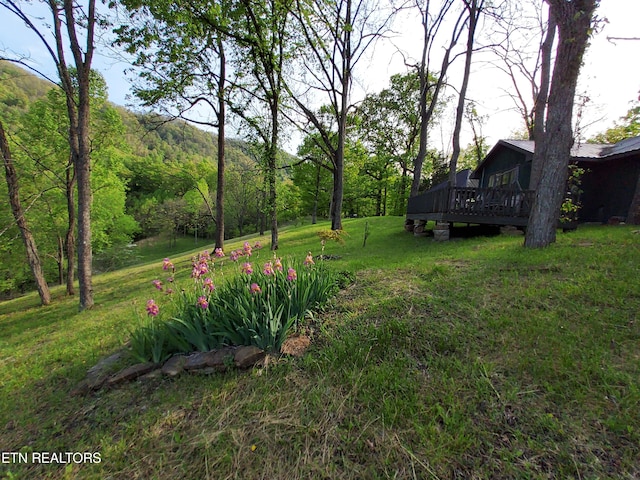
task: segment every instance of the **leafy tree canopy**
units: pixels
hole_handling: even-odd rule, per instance
[[[614,126],[595,136],[590,142],[595,143],[616,143],[627,138],[638,136],[640,136],[640,100],[635,102],[633,106],[628,111],[626,115],[620,118],[620,122],[615,124]]]

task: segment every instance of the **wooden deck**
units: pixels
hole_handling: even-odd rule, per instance
[[[495,188],[453,187],[447,187],[428,191],[408,199],[407,219],[446,222],[452,222],[480,224],[526,226],[533,203],[535,192],[530,190],[520,190]]]

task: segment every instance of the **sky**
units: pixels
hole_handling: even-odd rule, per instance
[[[631,102],[640,98],[640,41],[609,41],[606,37],[640,37],[640,0],[601,0],[597,13],[598,18],[607,18],[601,30],[592,37],[583,62],[577,89],[578,94],[586,93],[589,99],[585,106],[581,123],[583,137],[588,138],[609,128],[631,108]],[[483,133],[491,146],[500,139],[509,137],[513,132],[524,129],[524,124],[512,101],[504,92],[504,88],[511,88],[511,82],[506,76],[491,65],[488,53],[476,53],[474,59],[467,98],[476,103],[479,114],[486,117]],[[403,32],[418,32],[406,36],[403,44],[410,53],[417,57],[420,53],[420,19],[414,17],[413,22],[410,18],[402,28]],[[375,76],[379,80],[404,70],[402,59],[396,54],[392,63],[388,64],[382,75]],[[448,123],[443,121],[442,150],[450,150],[450,131],[454,120],[452,115]],[[460,72],[456,78],[454,73],[449,76],[460,84],[463,62],[462,58],[452,68],[451,72]],[[462,135],[462,145],[471,142],[470,130],[467,126]],[[368,86],[373,91],[388,86],[384,82],[379,81]],[[457,99],[450,105],[453,111]]]
[[[589,99],[584,111],[582,135],[587,138],[605,130],[627,112],[633,100],[638,100],[640,89],[640,41],[607,40],[607,37],[639,37],[640,0],[601,0],[597,14],[608,21],[592,39],[584,60],[578,87],[578,93],[586,93]],[[510,87],[510,80],[479,55],[474,63],[468,96],[476,102],[478,113],[484,116],[485,121],[482,132],[490,146],[502,138],[508,138],[513,132],[523,129],[523,123],[503,88]],[[0,51],[7,50],[28,56],[29,62],[45,74],[54,76],[54,67],[40,41],[7,11],[0,7]],[[401,56],[394,53],[394,47],[384,45],[377,47],[370,62],[361,66],[360,71],[366,71],[366,75],[359,75],[354,88],[355,96],[377,91],[388,86],[389,75],[406,71]],[[129,65],[114,58],[112,54],[98,48],[92,65],[105,76],[109,89],[109,97],[112,102],[125,106],[131,105],[130,85],[123,72]],[[419,17],[404,19],[404,24],[396,25],[396,30],[403,33],[393,42],[403,46],[409,56],[417,57],[420,53],[421,43]],[[450,133],[453,120],[452,115],[442,121],[436,146],[446,152],[450,150]],[[462,134],[462,145],[471,142],[470,129],[466,126]],[[292,141],[284,148],[295,153],[296,136],[292,134]],[[455,68],[462,69],[462,59],[452,69],[454,79]],[[451,108],[456,108],[453,100]]]

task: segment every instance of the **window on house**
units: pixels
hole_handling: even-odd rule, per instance
[[[508,187],[509,185],[516,184],[518,180],[519,167],[516,166],[515,168],[505,171],[494,174],[490,176],[488,184],[489,188],[497,187]]]

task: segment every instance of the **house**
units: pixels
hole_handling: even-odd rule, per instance
[[[614,217],[625,221],[629,215],[629,211],[637,187],[640,174],[640,136],[623,140],[615,145],[599,144],[582,144],[572,147],[570,162],[585,170],[581,187],[582,193],[580,198],[581,206],[578,216],[579,222],[606,222]],[[493,148],[470,177],[478,179],[479,187],[487,188],[510,185],[516,188],[525,190],[529,188],[532,161],[535,145],[534,141],[518,140],[501,140]]]
[[[581,207],[578,217],[581,222],[607,222],[613,219],[617,219],[636,224],[640,223],[640,157],[640,136],[623,140],[613,145],[605,145],[596,157],[578,157],[574,159],[575,163],[586,170],[582,180],[582,187]]]
[[[526,226],[535,193],[528,189],[535,143],[527,140],[500,140],[491,150],[473,173],[468,177],[469,181],[463,185],[457,183],[455,187],[440,185],[408,200],[407,219],[421,221],[434,220],[438,222],[460,222],[499,225]],[[593,144],[581,144],[573,147],[570,161],[585,170],[582,179],[580,202],[582,206],[578,213],[578,222],[606,222],[611,220],[622,221],[638,215],[640,206],[631,204],[640,200],[640,143],[640,137],[633,137],[613,145]]]

